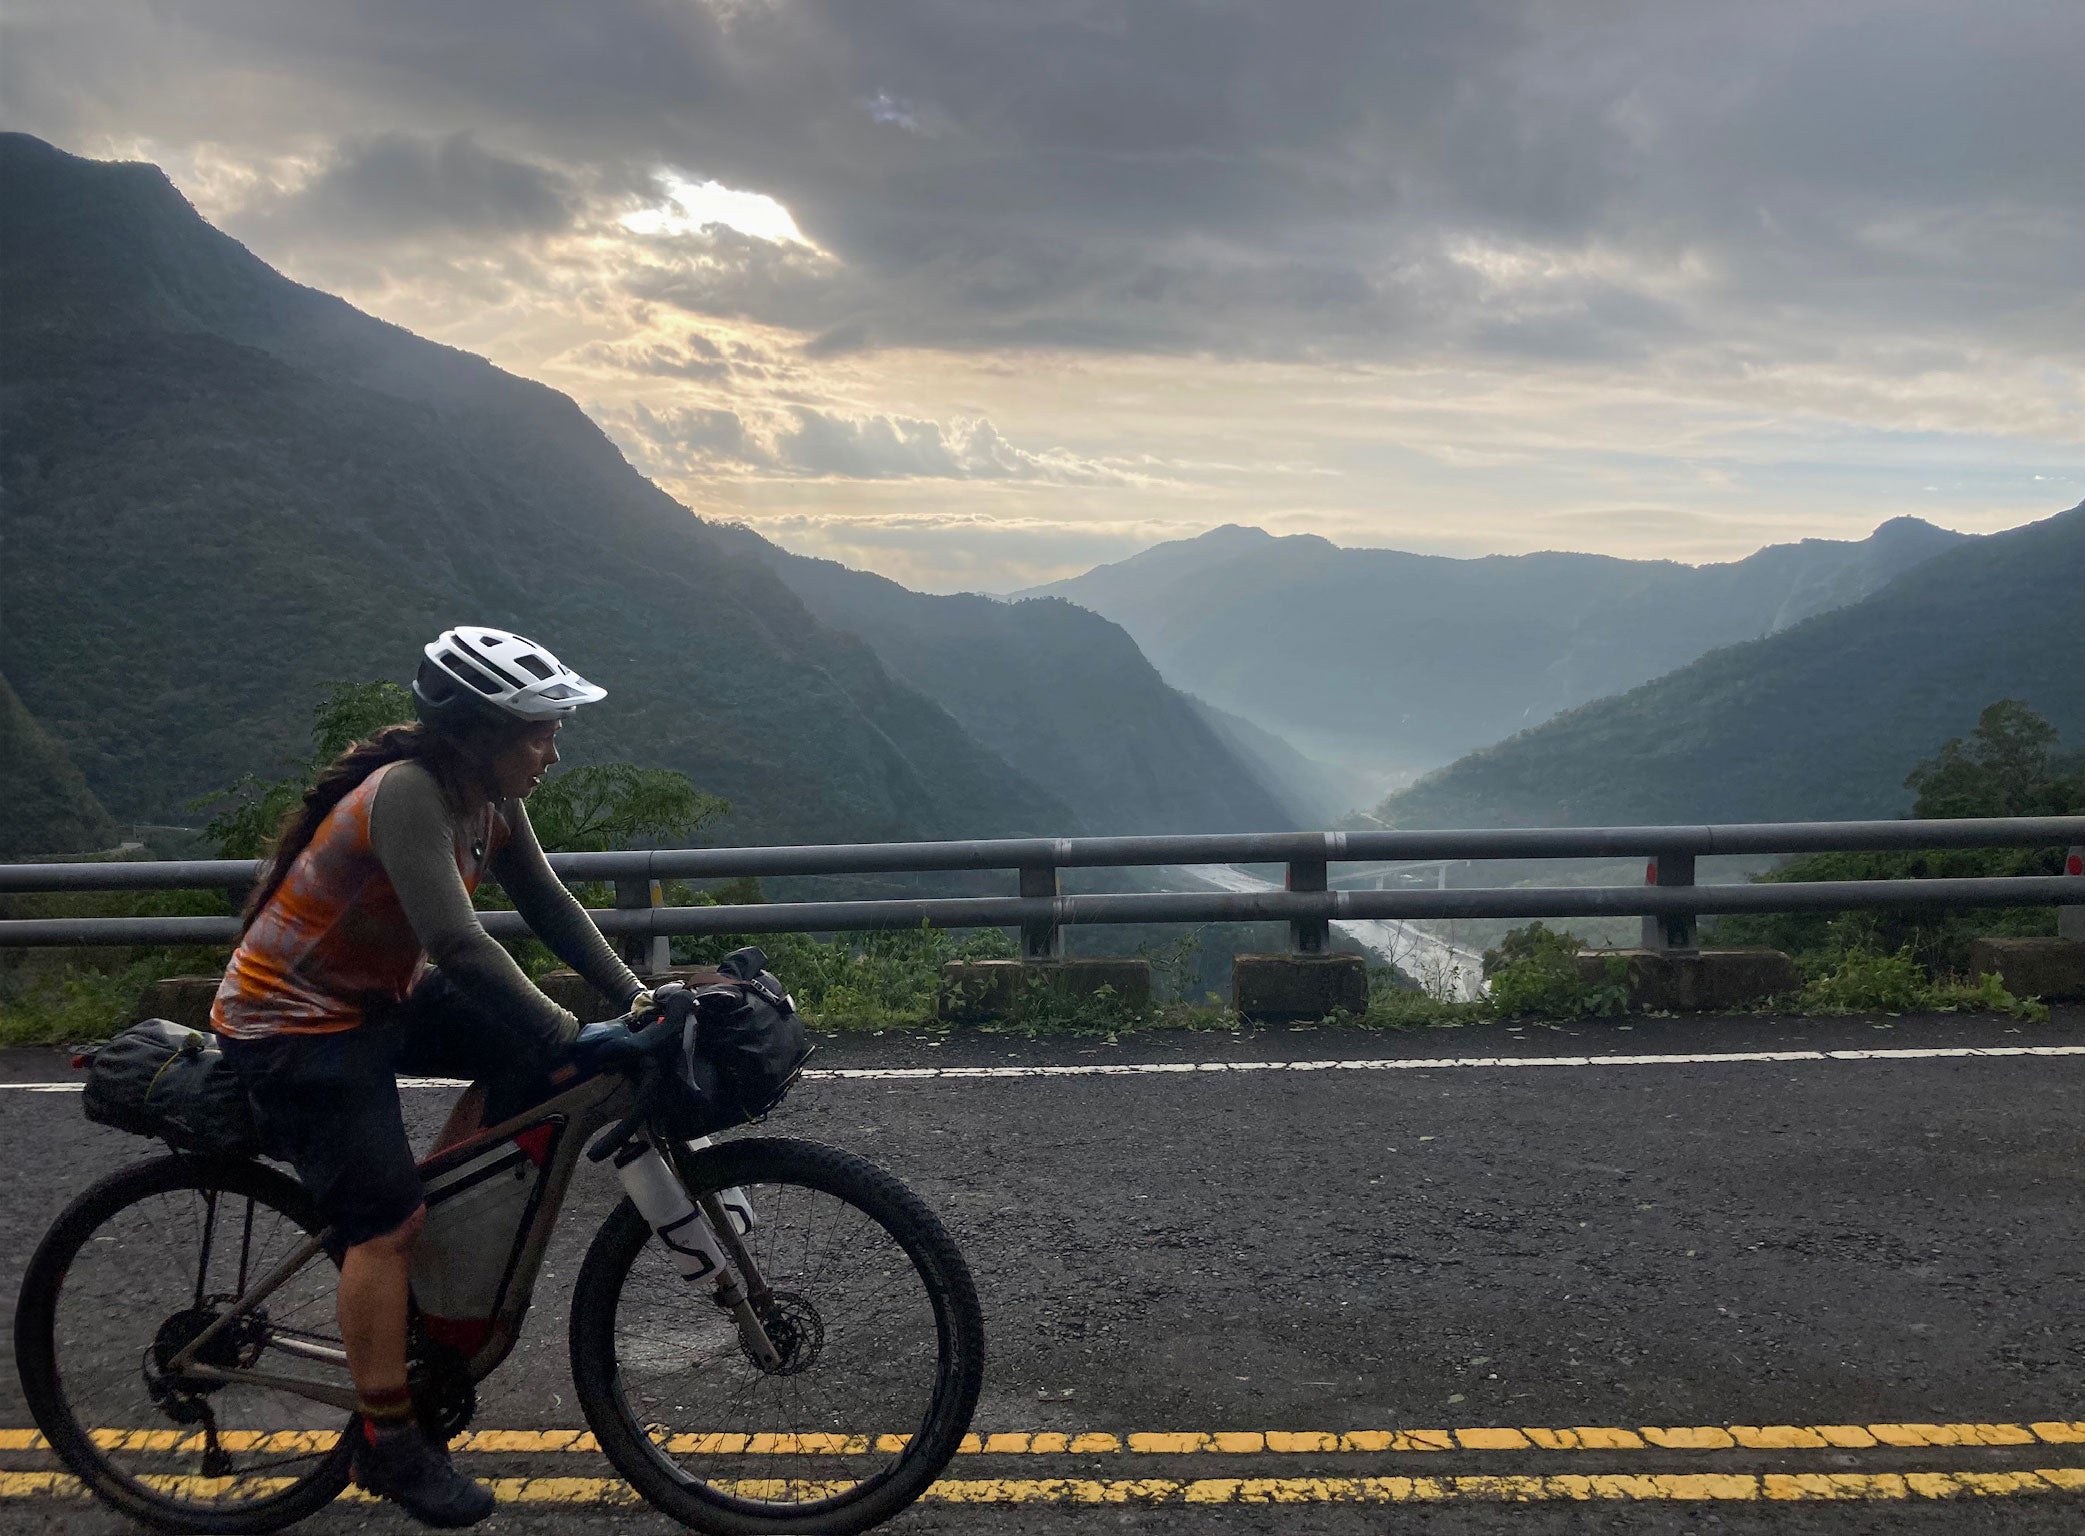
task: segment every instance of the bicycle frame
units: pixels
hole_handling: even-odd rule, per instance
[[[489,1325],[462,1348],[468,1380],[478,1383],[504,1362],[519,1337],[566,1192],[591,1139],[630,1109],[635,1097],[631,1082],[621,1074],[607,1073],[579,1081],[565,1091],[426,1159],[419,1165],[431,1214],[449,1199],[529,1158],[540,1170],[514,1226],[485,1234],[487,1242],[505,1238],[508,1255]],[[324,1253],[325,1232],[308,1239],[241,1294],[225,1313],[167,1362],[167,1372],[202,1380],[275,1389],[352,1411],[357,1403],[353,1386],[259,1370],[214,1366],[196,1359],[207,1344],[237,1318],[263,1305],[274,1292]],[[766,1289],[735,1227],[713,1195],[698,1206],[718,1250],[731,1261],[693,1278],[713,1279],[716,1304],[733,1314],[756,1358],[774,1359],[774,1350],[751,1304],[765,1299]],[[269,1345],[285,1354],[345,1367],[345,1351],[303,1340],[279,1339]],[[637,1157],[661,1158],[678,1177],[678,1149],[654,1146],[647,1136]],[[498,1156],[502,1145],[522,1143],[506,1157]],[[734,1265],[743,1273],[744,1286],[729,1273]]]

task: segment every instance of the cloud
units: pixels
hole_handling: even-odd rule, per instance
[[[206,213],[298,278],[576,394],[636,460],[702,509],[840,520],[844,502],[1108,524],[1132,496],[1156,518],[1281,522],[1353,541],[1481,551],[1582,536],[1609,547],[1738,553],[1759,529],[1857,535],[1885,515],[1949,497],[1964,528],[2040,514],[2031,472],[2072,485],[2085,462],[2085,184],[2073,146],[2085,141],[2085,6],[2033,0],[1967,9],[1954,0],[1839,0],[1819,6],[1305,0],[1277,7],[1170,0],[594,1],[580,26],[555,0],[357,0],[332,6],[248,0],[12,0],[0,85],[12,123],[82,152],[157,158]],[[850,547],[924,571],[935,555],[886,528]],[[1027,536],[984,526],[949,536],[970,561]],[[1692,510],[1714,527],[1605,515],[1613,507]]]
[[[710,338],[699,332],[686,332],[676,341],[620,343],[595,342],[580,349],[576,357],[583,362],[602,365],[622,373],[714,383],[731,379],[741,366]]]
[[[645,474],[665,478],[712,474],[737,468],[772,466],[772,451],[748,426],[737,412],[725,408],[686,406],[653,409],[639,402],[625,409],[595,413],[603,426]]]
[[[1207,530],[1207,523],[1156,518],[1070,518],[951,509],[912,512],[857,512],[843,515],[791,514],[741,518],[763,535],[793,551],[888,573],[919,591],[1008,593],[1078,573],[1095,565],[1120,560],[1157,542],[1193,537]]]
[[[195,0],[169,15],[139,0],[18,0],[25,37],[0,79],[32,124],[243,141],[257,154],[293,136],[350,142],[349,156],[307,190],[310,216],[335,218],[340,235],[445,222],[484,232],[556,229],[577,187],[628,192],[622,215],[695,201],[658,224],[693,241],[639,276],[639,291],[695,312],[789,327],[846,347],[1043,347],[1245,357],[1393,359],[1473,348],[1557,359],[1642,355],[1679,335],[1843,329],[2005,332],[2019,345],[2085,355],[2075,272],[2085,255],[2085,196],[2067,147],[2085,141],[2085,104],[2071,65],[2085,50],[2085,9],[2025,4],[1967,11],[1951,0],[1843,0],[1821,7],[1674,6],[1637,0],[1563,9],[1523,0],[1445,6],[1337,0],[1273,7],[1065,0],[687,5],[598,0],[579,29],[560,6],[489,0],[309,7]],[[1474,242],[1512,247],[1555,267],[1624,249],[1640,259],[1573,308],[1513,309],[1449,253]],[[787,238],[699,241],[712,204],[753,225],[779,218],[830,259],[799,259]],[[1693,261],[1704,278],[1677,294],[1660,286],[1657,267]]]
[[[864,479],[905,478],[1038,481],[1124,485],[1151,478],[1125,466],[1084,458],[1063,449],[1033,451],[1012,445],[988,419],[958,419],[948,423],[882,414],[852,416],[798,407],[793,425],[780,432],[775,441],[775,460],[786,468],[809,475]]]
[[[552,170],[486,151],[467,132],[434,138],[390,133],[338,142],[331,157],[308,182],[287,193],[264,195],[246,211],[251,224],[354,244],[387,244],[432,234],[475,237],[544,235],[565,229],[573,220],[578,199],[569,179]]]
[[[671,477],[744,466],[788,476],[861,481],[914,480],[1020,481],[1064,485],[1117,486],[1160,483],[1154,466],[1089,460],[1059,447],[1038,451],[1015,446],[988,419],[960,418],[947,422],[884,414],[855,415],[807,406],[794,406],[772,420],[750,422],[737,410],[700,406],[652,407],[639,402],[624,410],[599,413],[644,470]]]

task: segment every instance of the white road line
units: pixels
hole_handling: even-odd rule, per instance
[[[1824,1062],[1880,1062],[1966,1058],[2085,1057],[2085,1045],[2056,1046],[1952,1047],[1687,1053],[1608,1054],[1595,1056],[1467,1057],[1270,1061],[1233,1061],[1020,1066],[809,1069],[804,1080],[861,1081],[989,1080],[1070,1077],[1375,1071],[1498,1070]],[[83,1082],[17,1082],[0,1084],[0,1090],[47,1093],[80,1092]],[[402,1087],[467,1087],[458,1079],[405,1077],[399,1080]]]

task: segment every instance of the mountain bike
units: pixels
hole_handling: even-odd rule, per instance
[[[414,1255],[410,1379],[422,1427],[445,1443],[469,1424],[481,1383],[515,1348],[569,1183],[584,1157],[613,1166],[626,1194],[592,1239],[576,1282],[568,1327],[572,1376],[585,1420],[610,1463],[649,1504],[694,1529],[723,1536],[864,1530],[907,1506],[934,1481],[966,1433],[982,1385],[984,1332],[974,1286],[958,1247],[929,1207],[892,1175],[836,1147],[762,1135],[719,1140],[685,1135],[691,1006],[671,997],[625,1064],[582,1078],[421,1164],[429,1220]],[[278,1530],[326,1506],[348,1482],[355,1397],[333,1315],[335,1272],[309,1195],[292,1177],[262,1162],[176,1152],[128,1167],[97,1182],[60,1214],[27,1267],[16,1317],[17,1365],[32,1414],[57,1457],[105,1504],[151,1527],[180,1533]]]

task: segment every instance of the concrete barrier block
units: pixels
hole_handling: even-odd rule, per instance
[[[1009,960],[955,961],[943,965],[937,999],[937,1018],[948,1023],[974,1023],[1011,1016],[1024,987],[1046,986],[1065,998],[1089,998],[1107,989],[1111,998],[1124,1006],[1142,1008],[1151,1000],[1150,962],[1141,958],[1076,958],[1031,961]]]
[[[1660,951],[1637,949],[1584,950],[1575,958],[1581,974],[1588,982],[1602,980],[1606,958],[1617,955],[1628,964],[1629,1006],[1631,1010],[1678,1013],[1723,1011],[1748,1007],[1766,999],[1800,990],[1801,975],[1788,955],[1767,948],[1734,948],[1687,951]]]
[[[616,1017],[621,1012],[619,1003],[608,998],[571,969],[555,969],[536,978],[536,985],[555,1002],[573,1013],[585,1023]]]
[[[1245,1019],[1263,1022],[1288,1022],[1322,1019],[1337,1011],[1358,1015],[1367,1011],[1368,981],[1365,958],[1355,953],[1312,954],[1238,954],[1233,967],[1233,1009]]]
[[[1996,974],[2014,996],[2058,1000],[2085,999],[2085,941],[2056,937],[1989,937],[1973,940],[1969,954],[1969,969],[1973,975]]]
[[[211,1007],[222,980],[221,974],[170,976],[150,983],[141,992],[126,1025],[156,1018],[208,1032]]]

